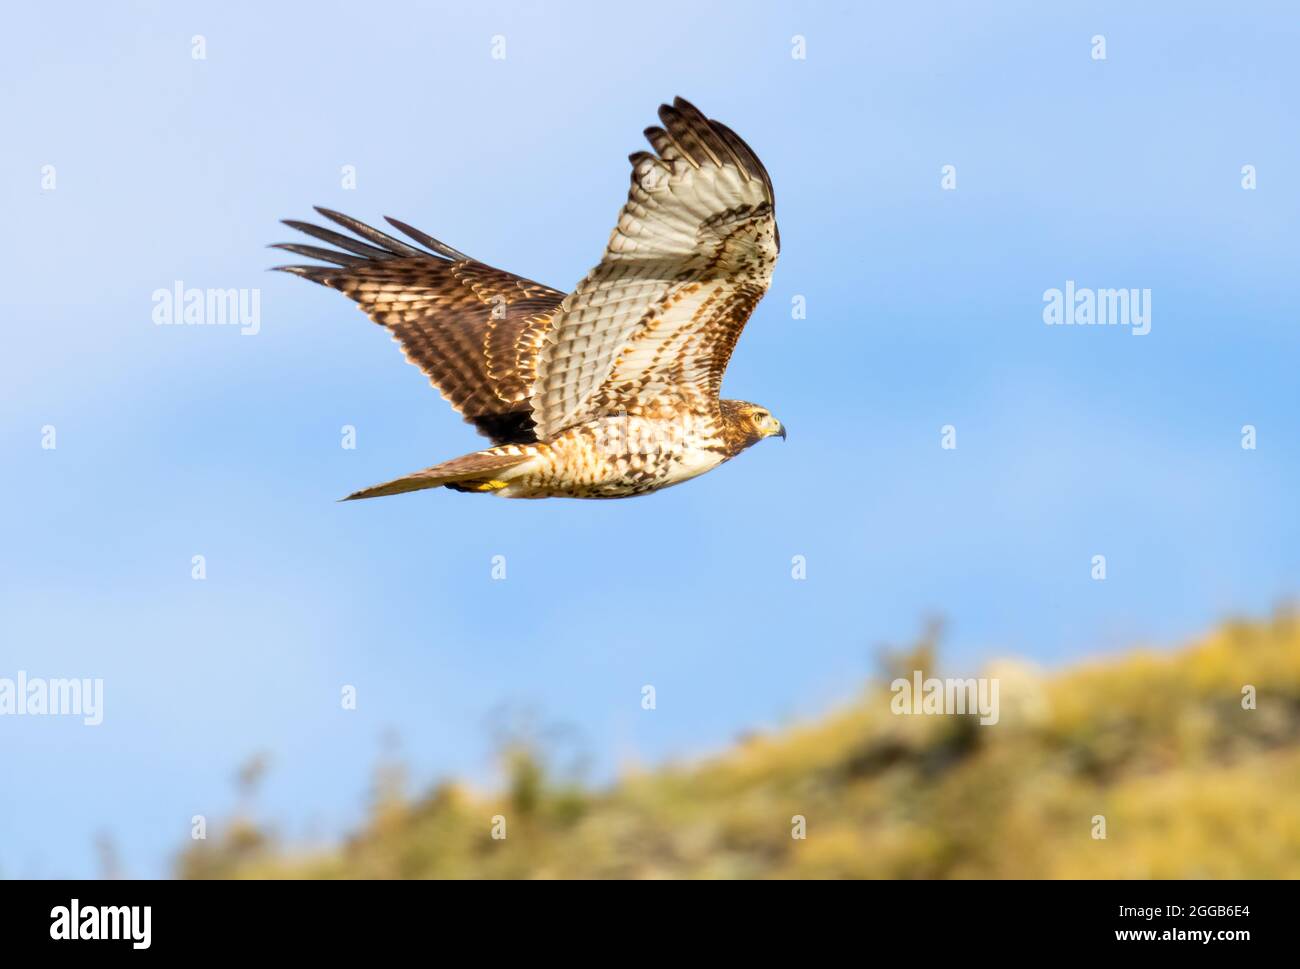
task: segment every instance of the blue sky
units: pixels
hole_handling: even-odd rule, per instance
[[[95,875],[94,836],[110,832],[129,874],[162,875],[198,813],[217,821],[234,806],[233,771],[256,750],[272,758],[258,809],[292,839],[342,832],[360,819],[383,735],[394,730],[418,786],[447,775],[492,784],[492,733],[504,710],[531,709],[572,729],[597,781],[625,767],[718,750],[739,732],[814,714],[858,691],[878,644],[907,642],[930,613],[948,618],[944,660],[956,670],[1012,653],[1052,666],[1141,643],[1174,644],[1233,614],[1262,614],[1300,588],[1297,249],[1300,208],[1300,19],[1283,3],[1212,13],[1204,4],[662,4],[633,13],[605,4],[375,4],[69,4],[10,10],[0,45],[5,352],[0,357],[0,674],[104,678],[105,724],[51,717],[0,717],[0,875]],[[340,495],[478,447],[479,440],[344,297],[266,268],[284,260],[264,245],[293,237],[276,223],[324,204],[372,222],[393,214],[492,264],[568,289],[597,261],[627,189],[627,163],[659,103],[681,94],[742,134],[771,170],[784,249],[773,282],[736,351],[724,393],[768,405],[791,432],[684,486],[632,502],[513,502],[441,491],[342,505]],[[1043,325],[1043,292],[1066,284],[1152,290],[1152,332]],[[179,280],[197,288],[261,288],[261,330],[153,325],[151,294]],[[1092,555],[1107,555],[1107,580],[1090,579]],[[1257,426],[1257,450],[1240,448],[1242,424]],[[357,687],[358,709],[341,710],[342,685]],[[642,685],[656,686],[658,709],[640,709]],[[942,165],[956,166],[957,190],[940,189]],[[358,448],[340,448],[342,425],[357,427]],[[942,425],[957,427],[957,449],[940,448]],[[791,579],[793,555],[807,557],[807,580]],[[1258,188],[1242,190],[1242,165],[1256,166]],[[490,579],[494,555],[506,556],[507,580]],[[357,188],[341,188],[341,166],[356,166]],[[193,555],[206,556],[207,579],[191,579]],[[792,36],[806,37],[807,59],[791,58]],[[1106,60],[1091,57],[1093,35],[1106,36]]]

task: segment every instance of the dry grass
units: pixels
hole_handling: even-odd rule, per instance
[[[510,786],[497,797],[474,796],[455,785],[442,785],[418,801],[384,798],[363,830],[335,850],[298,856],[246,821],[230,824],[221,837],[198,843],[178,859],[184,877],[510,878],[573,877],[813,878],[1300,877],[1300,618],[1288,611],[1265,623],[1230,624],[1196,645],[1175,653],[1141,652],[1044,677],[1025,665],[1003,662],[985,672],[1001,681],[1001,723],[981,727],[970,717],[902,717],[891,715],[885,687],[870,685],[860,701],[817,722],[754,738],[711,760],[626,777],[605,791],[553,785],[528,751],[510,753]],[[1249,683],[1258,689],[1258,709],[1242,709],[1242,688]],[[507,818],[507,839],[491,838],[492,816]],[[806,817],[807,838],[791,838],[794,815]],[[1093,838],[1093,816],[1105,816],[1107,838]],[[929,663],[927,648],[899,659]]]

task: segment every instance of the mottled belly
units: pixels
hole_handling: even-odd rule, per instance
[[[723,449],[687,427],[635,419],[606,419],[571,430],[546,446],[545,451],[496,493],[502,497],[523,498],[560,497],[583,498],[622,498],[645,494],[688,480],[717,466],[724,458]]]

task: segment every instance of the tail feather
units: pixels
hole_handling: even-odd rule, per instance
[[[513,453],[503,453],[493,450],[471,453],[411,474],[355,492],[342,499],[346,501],[385,496],[450,485],[458,490],[489,491],[505,486],[498,476],[532,459],[533,453],[520,453],[517,447]]]

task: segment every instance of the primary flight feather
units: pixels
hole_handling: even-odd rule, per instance
[[[680,98],[658,110],[662,125],[644,131],[654,151],[634,153],[630,194],[600,262],[570,294],[486,265],[393,218],[387,221],[418,246],[326,208],[316,211],[354,235],[290,219],[284,223],[336,248],[284,243],[278,247],[327,264],[276,267],[341,291],[392,334],[406,356],[493,446],[355,493],[349,499],[375,497],[436,487],[517,497],[619,498],[648,493],[705,473],[765,437],[785,436],[784,428],[764,407],[720,397],[722,378],[741,330],[768,288],[779,248],[771,180],[755,153],[731,130]]]

